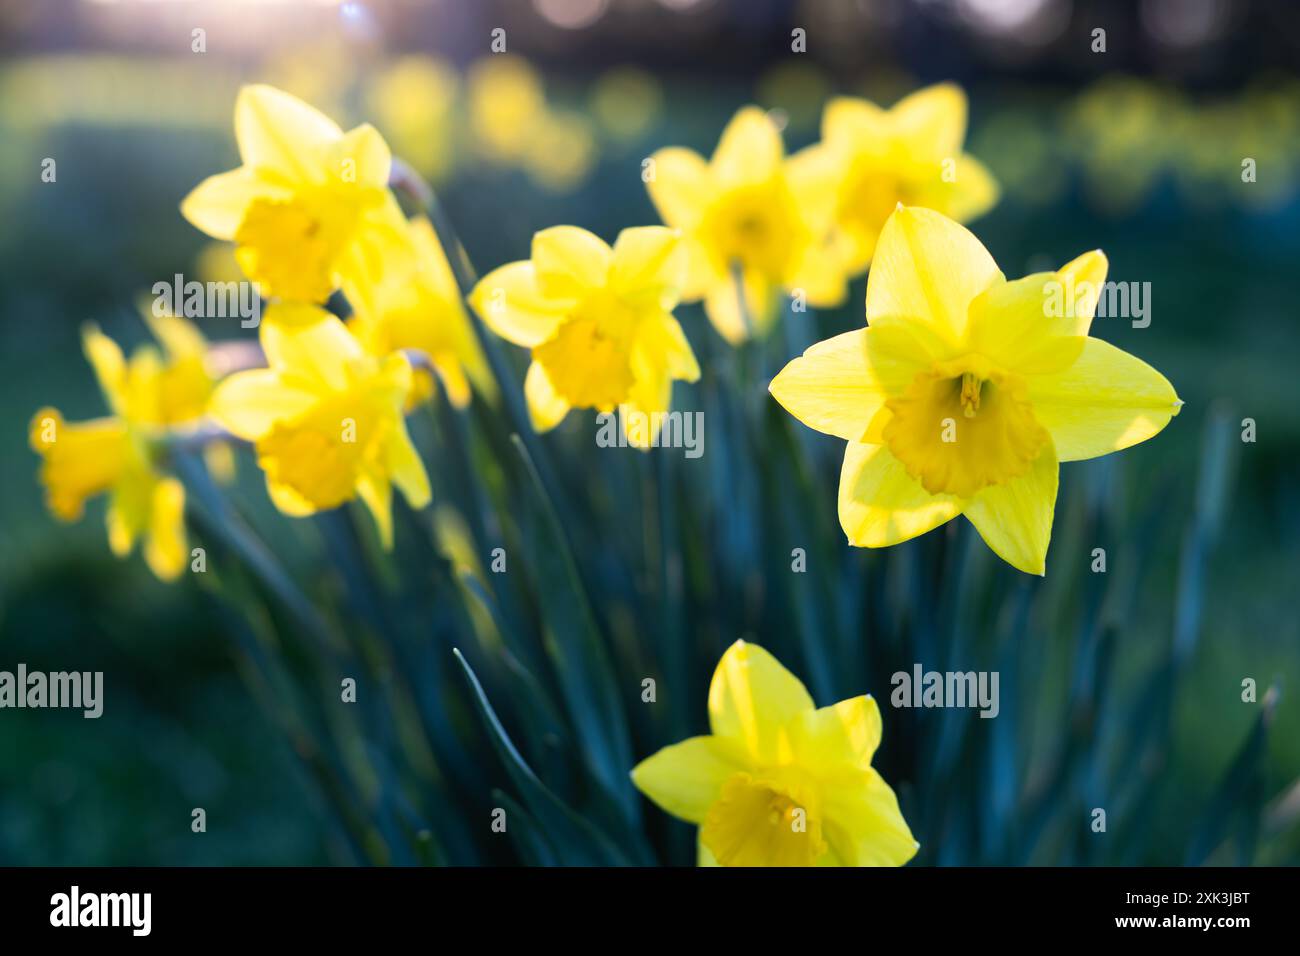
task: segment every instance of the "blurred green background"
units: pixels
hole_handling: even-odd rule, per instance
[[[984,608],[979,658],[951,657],[960,670],[1021,647],[1017,675],[995,730],[959,730],[885,707],[884,767],[931,862],[1300,861],[1300,726],[1294,689],[1300,684],[1300,536],[1295,272],[1300,256],[1300,81],[1285,66],[1297,62],[1300,9],[1272,3],[870,2],[778,3],[717,0],[169,3],[4,0],[0,6],[0,401],[6,412],[0,468],[0,668],[104,670],[106,715],[92,722],[73,712],[0,711],[0,864],[247,864],[343,862],[353,859],[319,794],[247,688],[228,606],[188,577],[170,588],[153,580],[139,559],[114,561],[104,541],[102,501],[76,526],[60,526],[44,510],[25,431],[36,407],[54,403],[73,421],[103,412],[77,336],[88,319],[128,346],[146,336],[134,303],[157,280],[227,275],[234,261],[181,219],[176,204],[202,177],[237,165],[230,111],[240,82],[274,82],[348,125],[369,120],[433,183],[479,272],[527,255],[531,233],[554,223],[575,223],[611,240],[621,227],[657,221],[640,180],[640,160],[661,145],[688,145],[708,155],[733,110],[750,101],[778,111],[791,150],[815,140],[822,103],[836,92],[885,102],[929,81],[956,79],[972,99],[968,149],[989,165],[1005,187],[1001,205],[972,227],[1010,277],[1052,267],[1100,246],[1116,279],[1152,283],[1151,326],[1099,319],[1093,331],[1162,370],[1187,404],[1162,435],[1111,460],[1066,466],[1046,582],[1027,582],[969,549],[970,530],[938,532],[882,556],[851,553],[835,530],[835,571],[808,600],[854,603],[859,585],[875,596],[874,625],[916,635],[880,609],[942,601],[930,591],[909,592],[915,568],[972,553],[975,604],[984,586],[1035,603],[1017,620],[1018,598]],[[816,492],[785,501],[790,523],[768,553],[725,517],[723,493],[699,507],[760,574],[803,543],[801,522],[833,526],[840,443],[802,430]],[[1142,839],[1098,853],[1033,833],[1036,793],[1062,813],[1120,798],[1144,803]],[[714,617],[691,658],[701,690],[721,649],[738,636],[759,637],[812,685],[793,638],[776,634],[785,604],[771,597]],[[950,761],[942,779],[989,802],[983,827],[967,827],[911,790],[926,760]],[[770,365],[862,321],[863,278],[845,309],[792,323],[771,346]],[[313,532],[269,509],[246,457],[240,464],[258,529],[288,563],[317,544]],[[891,670],[909,667],[923,648],[885,642],[869,669],[833,679],[839,697],[871,690],[884,704]],[[581,483],[591,423],[576,414],[548,442],[567,482]],[[1108,546],[1109,637],[1087,639],[1090,550]],[[1167,690],[1165,747],[1125,749],[1130,715]],[[1258,850],[1215,858],[1248,777]],[[1240,701],[1244,677],[1282,691],[1259,753],[1248,746],[1262,706]],[[999,733],[1016,737],[1027,798],[1011,800],[998,774]],[[697,308],[680,314],[702,363],[732,360]],[[1092,639],[1102,641],[1111,669],[1105,707],[1074,706],[1094,667]],[[583,562],[598,565],[615,524],[581,530],[574,545]],[[1099,763],[1057,761],[1083,718]],[[651,808],[651,840],[677,863],[690,859]],[[613,602],[598,613],[617,643],[637,629]],[[707,380],[674,396],[681,408],[711,407]],[[671,739],[637,726],[636,757]],[[212,319],[202,329],[215,341],[246,333]],[[508,56],[489,56],[490,30],[506,29]],[[1171,678],[1178,628],[1193,648]],[[208,833],[190,834],[189,809],[207,809]],[[950,649],[967,637],[959,620],[939,635]],[[792,28],[807,30],[807,54],[790,53]],[[1025,855],[989,844],[1014,830]],[[1107,53],[1090,51],[1095,26],[1107,28]],[[1101,781],[1145,781],[1119,797]],[[714,426],[705,432],[706,461],[723,440]],[[1258,441],[1239,441],[1244,417],[1255,419]],[[44,158],[57,160],[57,182],[40,181]],[[205,29],[206,53],[191,52],[193,27]],[[1245,157],[1257,160],[1257,182],[1241,181]]]

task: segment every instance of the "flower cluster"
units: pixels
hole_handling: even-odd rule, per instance
[[[703,299],[708,317],[720,334],[734,343],[765,333],[776,319],[779,293],[798,293],[809,306],[837,306],[845,300],[848,279],[869,267],[882,228],[898,203],[923,205],[965,222],[983,213],[997,201],[998,187],[983,165],[961,151],[966,129],[967,100],[959,88],[944,83],[912,94],[887,111],[863,99],[835,98],[826,105],[820,142],[786,158],[778,126],[762,110],[746,106],[731,120],[709,162],[690,149],[665,148],[651,156],[646,176],[650,196],[665,223],[683,231],[691,251],[691,266],[683,297],[688,301]]]
[[[51,512],[73,521],[91,496],[107,492],[109,545],[120,556],[142,538],[147,565],[162,579],[175,578],[186,565],[185,490],[166,468],[171,439],[187,432],[250,442],[274,506],[289,516],[306,516],[359,500],[371,511],[383,546],[393,546],[393,487],[417,510],[431,502],[430,478],[405,426],[408,411],[442,393],[456,410],[512,387],[491,364],[476,320],[532,356],[521,387],[533,429],[551,430],[573,409],[631,410],[622,421],[659,420],[672,404],[673,382],[699,380],[701,365],[674,310],[697,300],[721,337],[739,346],[771,329],[786,295],[822,307],[844,302],[848,280],[869,268],[865,326],[813,346],[772,379],[770,392],[796,419],[848,442],[840,480],[839,518],[851,546],[894,545],[964,513],[998,556],[1024,572],[1044,574],[1060,462],[1103,456],[1161,431],[1181,405],[1168,381],[1145,363],[1088,334],[1107,263],[1101,252],[1088,252],[1054,272],[1007,281],[984,246],[960,224],[992,207],[999,188],[978,160],[964,154],[966,97],[947,84],[918,91],[887,111],[863,100],[836,98],[824,110],[822,141],[787,158],[777,125],[758,108],[745,107],[729,122],[710,160],[682,147],[659,150],[644,165],[649,195],[666,225],[626,228],[609,244],[584,229],[560,225],[535,234],[528,259],[502,265],[474,284],[455,241],[422,217],[408,219],[390,186],[394,162],[386,142],[367,124],[346,132],[311,106],[267,85],[244,88],[234,109],[241,166],[202,181],[180,205],[186,219],[212,237],[233,243],[238,266],[268,301],[258,335],[264,367],[230,367],[183,318],[149,316],[157,341],[126,360],[117,345],[92,327],[83,341],[111,415],[70,424],[52,407],[37,412],[29,429]],[[632,771],[635,784],[662,808],[700,826],[700,860],[728,865],[902,865],[917,849],[893,793],[870,764],[881,735],[881,714],[870,696],[817,709],[802,684],[761,648],[738,641],[721,658],[708,695],[711,734],[665,748]],[[628,443],[649,448],[656,434],[637,430]]]

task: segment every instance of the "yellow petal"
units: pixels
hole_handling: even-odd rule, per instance
[[[1168,380],[1150,365],[1104,341],[1089,337],[1078,360],[1062,372],[1028,379],[1028,395],[1036,418],[1050,433],[1060,461],[1070,461],[1091,458],[1117,451],[1145,440],[1160,432],[1183,405]]]
[[[106,512],[106,522],[110,551],[119,558],[129,555],[137,539],[148,532],[154,511],[155,483],[152,476],[147,473],[132,469],[112,490]]]
[[[185,568],[189,557],[183,516],[185,499],[184,489],[180,482],[173,478],[166,478],[156,483],[153,494],[152,510],[144,551],[145,560],[152,572],[161,580],[168,581],[177,578]]]
[[[743,309],[734,276],[730,273],[711,288],[705,300],[706,314],[717,331],[733,346],[753,337],[762,337],[772,326],[776,317],[776,292],[762,273],[755,269],[747,269],[744,273],[744,304]]]
[[[793,741],[796,754],[801,764],[818,768],[831,773],[848,769],[866,770],[881,739],[881,716],[876,700],[867,695],[841,701],[834,705],[802,713],[793,730]]]
[[[839,519],[850,544],[859,547],[884,547],[902,542],[931,530],[961,513],[961,502],[952,495],[931,495],[921,485],[883,445],[868,445],[850,442],[846,449],[839,486]]]
[[[703,822],[709,808],[717,798],[725,781],[731,774],[743,769],[742,764],[732,755],[718,738],[710,736],[698,736],[662,749],[636,766],[631,775],[635,786],[651,800],[667,812],[679,818],[698,824]]]
[[[208,412],[214,421],[230,433],[248,441],[256,441],[265,435],[277,421],[292,418],[309,410],[319,398],[313,392],[285,384],[277,373],[269,369],[256,369],[235,373],[223,380],[217,387],[209,401]]]
[[[630,445],[644,449],[652,447],[663,424],[662,414],[670,409],[672,380],[665,365],[666,357],[664,353],[649,346],[646,336],[642,336],[635,344],[630,356],[633,381],[621,412],[621,423]]]
[[[356,492],[375,519],[379,538],[382,546],[386,550],[391,550],[393,545],[392,494],[392,487],[387,478],[379,475],[365,475],[357,481]]]
[[[785,161],[786,180],[796,203],[814,232],[819,235],[824,234],[834,222],[844,171],[842,154],[824,144],[819,144],[798,151]]]
[[[714,673],[708,694],[708,708],[712,733],[728,744],[736,743],[751,760],[769,763],[790,757],[789,725],[804,712],[814,709],[813,701],[801,682],[762,647],[737,640],[725,652]]]
[[[870,344],[883,341],[877,330],[858,329],[815,344],[788,364],[771,382],[768,390],[784,408],[809,427],[854,442],[862,441],[873,418],[881,409],[889,395],[904,389],[921,366]]]
[[[964,92],[953,83],[941,83],[913,92],[898,102],[888,113],[895,134],[902,140],[910,156],[938,160],[959,156],[965,135],[967,122],[967,101]]]
[[[1075,318],[1074,334],[1087,336],[1108,271],[1108,260],[1100,250],[1093,250],[1077,257],[1056,272],[1065,296],[1066,312]]]
[[[704,843],[702,837],[697,834],[697,867],[714,868],[721,866],[712,852]]]
[[[210,176],[193,189],[182,201],[180,210],[185,219],[197,228],[215,239],[232,241],[250,203],[259,198],[282,199],[289,191],[269,182],[250,167],[241,167],[234,170]]]
[[[868,281],[866,307],[869,325],[913,324],[924,328],[938,339],[951,344],[954,354],[966,328],[968,307],[975,297],[1004,278],[987,250],[971,232],[945,216],[928,209],[901,206],[888,218],[878,241]]]
[[[306,517],[316,513],[318,509],[309,501],[289,486],[272,481],[268,476],[267,481],[268,494],[272,502],[279,511],[291,517]]]
[[[460,363],[449,353],[431,355],[431,360],[448,399],[455,408],[464,409],[470,404],[472,394],[470,384]],[[422,392],[432,392],[432,383],[427,380],[416,383]]]
[[[579,299],[590,291],[604,287],[608,278],[612,257],[612,250],[603,240],[586,230],[571,226],[555,226],[536,233],[532,242],[531,258],[535,271],[538,291],[548,298]]]
[[[391,170],[391,152],[388,145],[378,131],[369,124],[363,124],[347,132],[327,150],[326,171],[330,176],[344,183],[367,187],[387,187]]]
[[[431,499],[431,491],[426,469],[411,440],[404,421],[398,419],[396,433],[389,441],[386,451],[386,467],[393,483],[398,487],[412,509],[418,510],[428,505]]]
[[[1045,558],[1049,544],[1058,484],[1058,466],[1056,452],[1049,446],[1038,458],[1029,472],[1005,483],[984,488],[967,503],[964,513],[980,533],[986,543],[1001,558],[1025,573],[1040,575],[1045,574]]]
[[[764,111],[754,106],[747,106],[738,111],[725,128],[711,160],[711,171],[718,185],[724,187],[767,181],[779,173],[783,161],[784,149],[779,131]]]
[[[267,305],[262,317],[262,325],[275,324],[288,328],[312,325],[333,317],[332,313],[318,305],[302,302],[278,301]]]
[[[830,309],[843,305],[847,298],[849,274],[843,260],[830,253],[828,246],[808,244],[803,255],[797,258],[786,279],[786,287],[792,296],[801,296],[805,304],[820,309]]]
[[[836,147],[880,149],[887,140],[890,132],[888,114],[875,104],[863,99],[848,97],[834,97],[825,105],[822,120],[822,139]]]
[[[340,250],[331,265],[331,274],[335,283],[341,286],[351,302],[358,308],[373,309],[372,298],[384,283],[400,284],[409,281],[418,263],[409,238],[407,221],[390,191],[371,189],[372,197],[379,197],[377,204],[367,207],[357,223],[349,243]]]
[[[542,365],[534,360],[530,365],[526,375],[524,391],[533,428],[539,432],[545,432],[558,425],[568,412],[570,406],[555,390]]]
[[[655,308],[670,311],[679,301],[687,276],[688,250],[677,231],[662,227],[650,226],[623,229],[615,241],[610,276],[611,286],[624,301],[637,308]]]
[[[260,330],[260,340],[269,365],[288,386],[306,390],[344,391],[350,383],[352,368],[366,356],[360,344],[338,317],[318,309],[319,321],[303,324],[287,324],[275,321],[263,321]]]
[[[95,373],[106,402],[114,412],[123,413],[128,405],[126,390],[127,378],[127,367],[121,348],[111,339],[102,333],[94,323],[87,323],[82,330],[83,350]]]
[[[125,423],[119,418],[104,418],[78,423],[67,423],[57,409],[46,407],[36,411],[29,425],[30,447],[44,458],[39,475],[49,510],[62,521],[74,521],[82,516],[86,499],[118,487],[133,458],[132,442]]]
[[[428,277],[432,291],[442,299],[460,301],[460,293],[446,251],[442,246],[430,221],[422,216],[416,216],[409,221],[407,229],[419,263]]]
[[[712,197],[712,179],[707,163],[700,155],[688,149],[674,147],[659,150],[652,155],[646,185],[651,199],[664,223],[671,227],[683,229],[693,228],[699,221]]]
[[[543,296],[539,288],[534,264],[528,260],[508,264],[491,272],[480,281],[471,294],[470,302],[483,321],[498,335],[517,345],[531,348],[541,344],[552,337],[573,304],[573,300],[556,300]]]
[[[990,171],[981,161],[967,153],[956,158],[954,179],[950,182],[940,182],[942,205],[937,207],[948,216],[960,222],[968,222],[982,215],[996,205],[1000,197],[1000,187]]]
[[[1003,368],[1024,376],[1058,371],[1072,364],[1083,350],[1085,337],[1075,333],[1078,322],[1063,299],[1062,286],[1056,273],[1043,272],[995,285],[975,298],[970,305],[968,339],[970,349],[991,359]]]
[[[190,359],[205,359],[207,350],[207,342],[196,326],[184,318],[167,314],[155,315],[151,309],[145,309],[144,318],[154,336],[164,347],[169,361],[175,362]]]
[[[826,839],[845,866],[901,866],[913,857],[919,847],[900,811],[895,794],[875,770],[869,769],[843,780],[823,794],[823,809],[826,816],[823,826]]]
[[[725,274],[716,263],[710,253],[707,245],[694,235],[688,234],[682,238],[687,251],[687,270],[681,293],[681,302],[695,302],[705,297],[716,285],[724,280]]]
[[[662,364],[670,378],[694,382],[700,378],[700,369],[694,352],[678,320],[671,314],[664,312],[644,318],[638,335],[646,340],[645,347],[662,356]]]
[[[316,180],[319,176],[319,165],[327,147],[343,135],[337,124],[308,104],[276,88],[264,85],[242,87],[235,103],[235,131],[241,157],[246,166],[272,171],[294,180]]]

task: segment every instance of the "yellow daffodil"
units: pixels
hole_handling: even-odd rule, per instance
[[[881,716],[875,700],[867,695],[817,709],[802,683],[763,648],[739,640],[726,651],[714,673],[707,698],[711,735],[694,737],[661,750],[631,771],[634,784],[665,811],[700,826],[700,863],[739,866],[901,866],[914,856],[918,847],[901,813],[894,793],[870,763],[881,738]]]
[[[197,421],[212,384],[202,364],[203,341],[185,320],[166,318],[151,322],[169,355],[165,361],[152,346],[136,351],[128,364],[117,344],[90,325],[83,335],[83,345],[113,415],[85,422],[67,423],[55,408],[43,408],[33,417],[29,431],[30,445],[43,459],[40,475],[49,509],[60,520],[72,522],[82,517],[85,500],[105,492],[110,495],[106,524],[112,553],[124,558],[143,537],[145,562],[159,579],[174,580],[184,569],[188,554],[183,516],[185,497],[181,482],[160,472],[155,465],[156,443],[166,426]]]
[[[899,207],[884,226],[868,282],[866,304],[868,326],[818,343],[790,362],[770,384],[771,394],[805,425],[848,440],[839,489],[839,519],[851,545],[877,548],[900,543],[964,513],[994,552],[1021,571],[1043,575],[1057,489],[1058,462],[1088,459],[1126,448],[1158,434],[1182,405],[1169,382],[1149,365],[1088,333],[1108,264],[1101,252],[1086,253],[1054,273],[1039,273],[1008,282],[980,242],[965,228],[932,210]]]
[[[831,100],[823,110],[822,141],[795,154],[789,162],[803,179],[819,185],[809,205],[818,221],[829,221],[825,250],[851,274],[861,273],[871,262],[881,230],[897,204],[924,206],[966,223],[994,206],[1000,193],[996,182],[983,164],[961,151],[967,124],[967,100],[960,87],[945,83],[922,89],[903,98],[889,111],[863,99],[842,97]]]
[[[385,548],[392,543],[391,494],[395,483],[415,509],[430,502],[430,490],[426,471],[407,433],[402,413],[412,386],[412,369],[400,351],[381,359],[366,352],[341,321],[318,307],[301,304],[274,304],[258,331],[269,368],[237,372],[220,383],[209,404],[210,417],[230,432],[253,443],[274,504],[287,515],[303,516],[334,508],[359,496],[374,515]]]
[[[375,278],[391,259],[401,255],[404,218],[388,186],[391,158],[388,146],[374,128],[364,124],[344,133],[332,120],[303,102],[273,87],[258,85],[242,88],[235,105],[235,131],[243,166],[208,178],[192,191],[181,204],[181,212],[192,224],[215,238],[236,242],[236,257],[246,276],[268,297],[301,302],[324,302],[334,290],[355,281]]]
[[[389,270],[374,289],[360,286],[354,294],[355,315],[348,325],[369,352],[381,357],[400,349],[415,349],[427,355],[454,406],[464,407],[470,402],[470,381],[487,397],[495,396],[495,385],[465,309],[449,263],[428,219],[416,218],[409,223],[408,239],[414,271],[408,274]],[[434,388],[428,372],[416,370],[414,397],[426,399]]]
[[[837,264],[819,248],[824,226],[810,218],[807,210],[817,208],[817,198],[825,191],[820,171],[809,164],[791,165],[786,162],[780,133],[767,114],[754,106],[741,109],[725,128],[710,162],[688,148],[662,148],[652,156],[645,172],[649,194],[665,224],[683,231],[689,252],[689,268],[682,299],[688,302],[703,298],[708,316],[719,333],[734,344],[767,331],[776,319],[779,295],[783,290],[801,295],[808,305],[828,306],[840,305],[845,295],[845,276]],[[738,288],[745,289],[743,309]]]
[[[148,345],[137,350],[126,368],[127,392],[137,406],[130,411],[129,417],[148,424],[170,427],[194,426],[205,416],[207,402],[216,384],[216,376],[210,367],[208,343],[198,329],[188,320],[169,314],[158,315],[147,309],[142,313],[154,336],[162,347],[162,354]]]
[[[532,362],[525,381],[525,393],[534,427],[541,432],[556,426],[572,407],[594,408],[605,414],[618,409],[629,443],[644,448],[654,441],[661,414],[669,409],[673,379],[696,381],[700,375],[696,358],[672,310],[678,302],[686,267],[686,250],[677,233],[660,226],[623,229],[612,249],[595,235],[573,226],[557,226],[535,234],[531,260],[510,263],[484,277],[471,295],[471,304],[497,335],[532,350]]]

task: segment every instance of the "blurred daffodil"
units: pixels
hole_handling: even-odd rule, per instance
[[[707,701],[711,733],[664,748],[631,771],[634,784],[665,811],[699,826],[700,863],[738,866],[900,866],[913,857],[918,848],[891,789],[870,764],[881,738],[881,712],[872,696],[860,696],[818,709],[801,682],[763,648],[739,640],[725,652],[713,676]]]
[[[336,507],[359,496],[373,514],[385,548],[392,544],[391,495],[395,483],[413,508],[421,508],[431,500],[427,473],[407,433],[403,413],[412,385],[412,369],[400,351],[381,359],[369,354],[341,321],[318,307],[301,304],[273,304],[258,332],[269,368],[236,372],[219,385],[208,407],[211,418],[234,435],[253,442],[274,504],[287,515],[304,516]]]
[[[522,161],[530,149],[533,132],[546,116],[548,107],[541,80],[536,70],[523,58],[511,55],[491,55],[473,64],[467,73],[467,94],[470,125],[478,148],[488,158],[496,162],[513,163]]]
[[[819,185],[809,213],[821,222],[829,222],[826,251],[837,259],[850,274],[859,274],[871,263],[881,229],[898,203],[928,207],[964,223],[982,214],[996,203],[999,193],[997,183],[982,163],[961,151],[967,124],[967,100],[962,90],[952,84],[940,84],[911,93],[887,111],[864,99],[841,97],[829,101],[822,116],[822,141],[795,154],[789,162],[798,175]]]
[[[188,320],[169,314],[156,314],[150,306],[141,311],[162,351],[146,345],[135,352],[125,372],[129,380],[126,390],[135,406],[129,414],[136,421],[173,430],[183,431],[199,427],[206,414],[207,404],[219,377],[217,348],[211,347],[199,330]],[[215,441],[205,442],[202,453],[206,466],[213,477],[224,484],[234,479],[235,459],[230,443]]]
[[[367,105],[399,154],[426,178],[436,182],[447,175],[455,159],[452,134],[453,112],[460,79],[453,67],[439,59],[414,55],[399,58],[382,72],[367,91]]]
[[[980,242],[967,229],[931,210],[900,207],[884,225],[865,297],[868,326],[816,344],[786,366],[769,387],[775,398],[806,425],[848,440],[840,481],[839,519],[851,545],[881,548],[907,540],[964,513],[997,555],[1025,573],[1044,574],[1057,490],[1058,462],[1098,457],[1144,441],[1161,431],[1182,404],[1167,379],[1142,361],[1088,334],[1108,265],[1100,251],[1084,254],[1054,273],[1041,273],[1008,282]]]
[[[776,319],[778,297],[782,290],[801,295],[811,305],[832,306],[844,301],[845,273],[819,247],[819,235],[824,227],[808,218],[807,209],[815,208],[821,172],[807,164],[787,165],[780,132],[763,110],[748,106],[739,111],[725,129],[710,162],[688,148],[662,148],[651,157],[644,175],[651,198],[665,224],[683,231],[689,252],[689,269],[682,297],[685,302],[704,298],[706,312],[717,331],[733,344],[767,331]]]
[[[336,288],[375,277],[403,253],[404,217],[387,186],[391,162],[390,150],[375,128],[365,124],[345,133],[331,120],[307,104],[273,87],[258,85],[242,88],[235,105],[235,130],[243,166],[208,178],[192,191],[181,204],[181,212],[192,224],[215,238],[235,241],[238,265],[267,297],[291,301],[324,302]]]
[[[623,229],[612,248],[596,236],[573,226],[557,226],[535,234],[531,259],[502,266],[482,279],[471,295],[471,304],[497,335],[533,351],[525,391],[533,426],[542,432],[560,423],[571,407],[594,408],[603,413],[625,409],[636,414],[620,415],[629,443],[643,448],[654,441],[661,414],[669,409],[673,379],[696,381],[700,372],[693,351],[672,311],[678,301],[687,265],[685,248],[676,232],[659,226]]]
[[[82,516],[86,499],[108,492],[107,528],[112,553],[124,558],[143,537],[145,562],[159,579],[174,580],[184,569],[188,555],[183,517],[185,497],[181,482],[162,473],[157,466],[159,442],[168,426],[196,424],[213,384],[203,364],[204,342],[186,321],[168,316],[152,319],[153,329],[165,346],[166,358],[151,346],[138,349],[128,363],[118,345],[92,325],[83,332],[83,345],[112,415],[81,423],[68,423],[55,408],[43,408],[34,415],[29,430],[30,445],[43,459],[40,475],[49,509],[61,521],[75,521]]]
[[[658,118],[663,106],[663,94],[659,83],[651,73],[636,67],[620,67],[603,74],[593,86],[590,96],[590,110],[605,132],[614,140],[626,143],[641,137]]]
[[[522,163],[532,179],[544,188],[557,192],[571,191],[585,179],[598,157],[598,147],[589,121],[580,113],[568,111],[549,111],[534,125]]]
[[[360,284],[354,293],[354,316],[348,325],[369,352],[381,357],[400,349],[415,349],[426,354],[454,406],[464,407],[471,401],[470,382],[489,398],[495,396],[495,386],[465,309],[447,258],[427,218],[412,219],[407,231],[413,271],[408,274],[389,270],[375,288]],[[420,400],[430,397],[434,385],[427,370],[416,369],[413,397]]]

